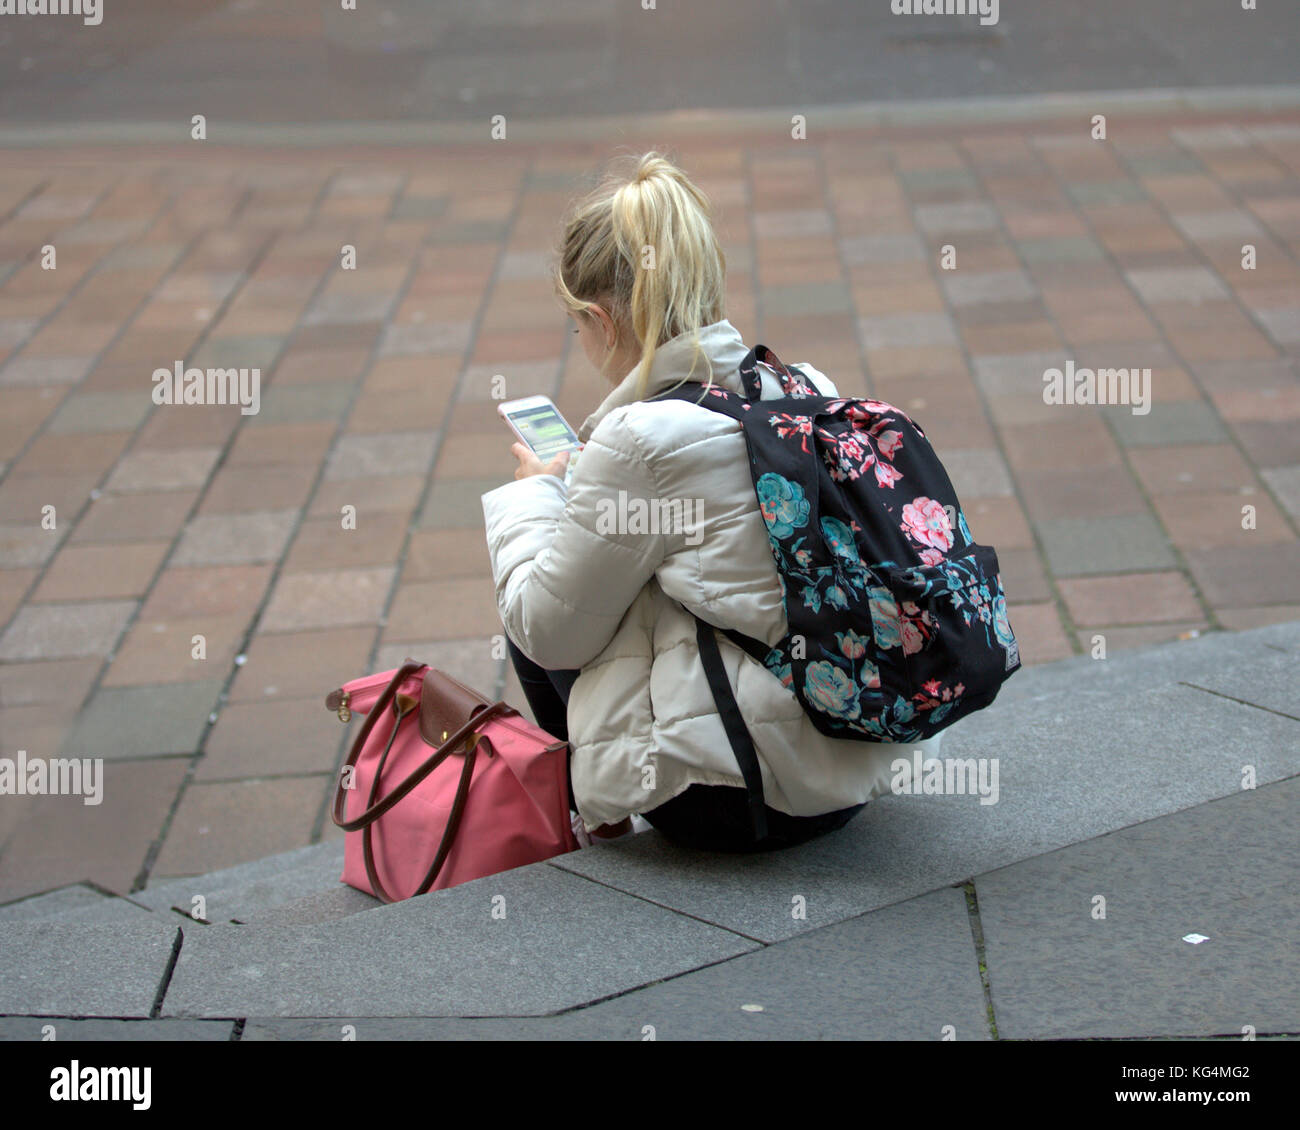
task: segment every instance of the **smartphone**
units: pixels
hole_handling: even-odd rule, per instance
[[[539,395],[502,403],[498,408],[498,412],[519,438],[545,463],[564,450],[577,450],[581,445],[579,438],[548,397]]]

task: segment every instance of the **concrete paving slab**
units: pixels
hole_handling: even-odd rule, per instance
[[[1300,898],[1295,885],[1295,861],[1300,855],[1300,780],[1294,779],[1208,803],[977,877],[976,884],[992,998],[1000,1037],[1014,1039],[1236,1035],[1247,1025],[1262,1033],[1300,1030]],[[1096,897],[1105,898],[1105,919],[1093,917]]]
[[[374,897],[340,882],[336,888],[309,895],[279,907],[244,914],[240,921],[253,925],[312,925],[379,908],[384,905]]]
[[[240,1042],[295,1041],[342,1042],[347,1040],[368,1041],[534,1041],[575,1039],[572,1013],[554,1016],[534,1017],[462,1019],[454,1018],[386,1018],[364,1017],[314,1018],[260,1018],[247,1020]]]
[[[647,1039],[651,1028],[655,1039],[720,1040],[747,1039],[940,1040],[949,1025],[957,1039],[984,1040],[991,1036],[964,891],[947,888],[569,1014],[576,1038]]]
[[[976,795],[888,795],[877,800],[843,830],[794,849],[746,858],[685,851],[653,833],[552,859],[549,864],[768,942],[896,902],[999,866],[1230,794],[1240,787],[1242,765],[1253,765],[1260,784],[1300,773],[1300,723],[1191,688],[1170,686],[1127,694],[1084,692],[1027,700],[1011,708],[991,707],[948,730],[938,756],[998,763],[998,800],[985,806]],[[788,910],[796,894],[807,899],[807,921],[792,920]]]
[[[4,954],[0,986],[0,1014],[72,1016],[148,1017],[180,933],[175,926],[149,921],[120,923],[97,928],[75,923],[0,923],[0,954]]]
[[[1300,673],[1297,669],[1297,655],[1270,651],[1260,653],[1197,676],[1183,678],[1183,682],[1295,718],[1300,720]]]
[[[1091,692],[1105,693],[1120,690],[1143,690],[1183,682],[1202,685],[1222,668],[1259,659],[1271,652],[1300,653],[1300,620],[1239,632],[1210,632],[1194,639],[1110,653],[1104,661],[1082,656],[1020,671],[1002,688],[992,710],[1000,710],[1009,704],[1053,694],[1072,693],[1084,686]],[[974,717],[986,717],[987,711]]]
[[[953,1026],[956,1039],[991,1039],[964,892],[945,889],[593,1005],[548,1017],[455,1019],[254,1019],[245,1024],[243,1040],[343,1040],[350,1024],[350,1038],[361,1040],[590,1040],[941,1039],[945,1025]]]
[[[206,900],[207,922],[227,922],[233,919],[245,920],[257,914],[293,903],[310,894],[333,891],[338,887],[343,861],[343,845],[341,841],[313,845],[201,876],[168,880],[131,894],[133,900],[153,910],[177,909],[189,916],[194,896],[201,896]]]
[[[84,884],[74,884],[37,895],[0,905],[0,923],[43,920],[62,913],[73,912],[97,906],[105,900],[105,895]]]
[[[193,1042],[198,1041],[228,1041],[233,1037],[234,1021],[205,1021],[166,1019],[77,1019],[42,1017],[0,1017],[0,1042],[43,1041],[46,1037],[46,1029],[53,1027],[55,1041],[82,1041],[118,1043],[140,1041],[144,1042],[161,1041]]]
[[[578,1005],[669,977],[757,948],[752,941],[541,864],[522,868],[305,930],[291,926],[213,926],[189,932],[163,1004],[162,1015],[191,1017],[539,1015]]]
[[[84,884],[77,884],[0,906],[0,922],[51,922],[105,925],[117,922],[148,920],[152,918],[151,911],[127,899],[100,892]]]

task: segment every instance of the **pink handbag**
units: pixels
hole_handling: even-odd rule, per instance
[[[349,682],[328,696],[325,704],[346,723],[354,710],[368,714],[339,776],[332,812],[334,823],[346,831],[342,881],[389,903],[543,860],[578,848],[568,806],[567,745],[530,723],[504,701],[491,702],[445,673],[408,659],[402,667]]]

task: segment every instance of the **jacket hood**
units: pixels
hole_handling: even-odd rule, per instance
[[[739,332],[726,318],[701,328],[699,335],[699,346],[712,368],[712,382],[732,391],[744,391],[738,369],[749,350]],[[645,397],[652,396],[683,380],[690,369],[694,355],[694,338],[689,332],[668,340],[657,349],[646,386]],[[639,400],[636,390],[638,362],[581,426],[578,432],[579,439],[585,443],[601,420],[611,411]],[[697,361],[691,379],[703,383],[709,380],[709,369],[702,358]]]

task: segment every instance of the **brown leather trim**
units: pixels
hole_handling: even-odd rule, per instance
[[[354,766],[375,720],[385,711],[380,704],[370,713],[357,738],[337,782],[332,815],[334,823],[345,831],[356,831],[371,824],[405,797],[445,759],[458,750],[459,745],[476,732],[476,728],[497,715],[514,712],[503,702],[491,704],[478,713],[456,732],[450,735],[446,742],[381,800],[373,802],[377,785],[372,786],[371,799],[365,810],[350,820],[344,818],[347,790],[343,785],[344,774],[348,768]],[[376,770],[376,783],[401,718],[395,724],[387,745]]]
[[[490,705],[490,700],[443,672],[431,667],[425,673],[420,695],[419,729],[425,743],[437,749],[444,741],[447,735],[460,729],[477,712]]]

